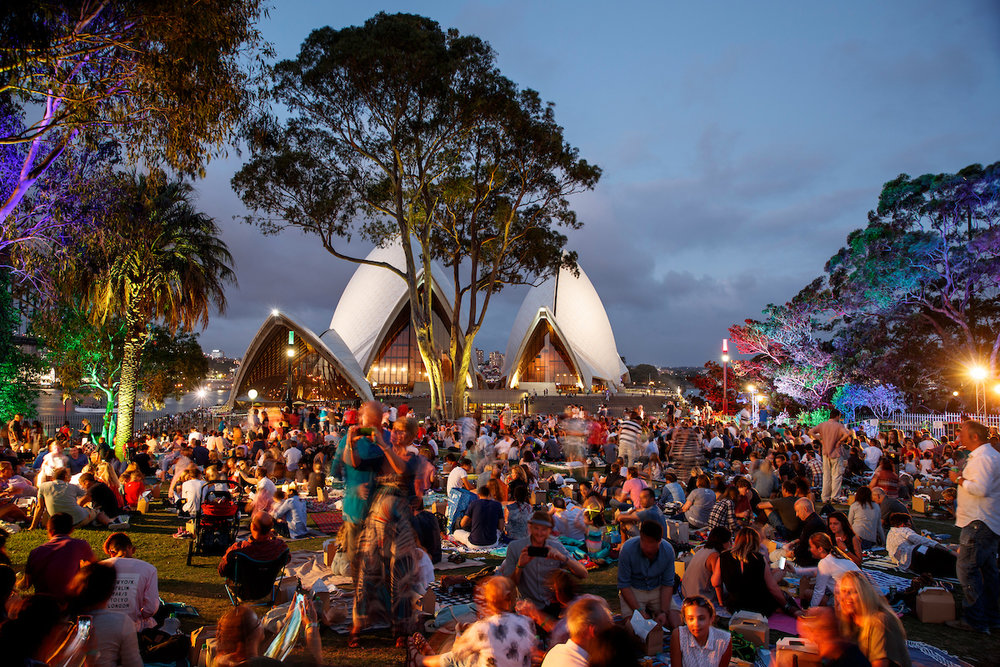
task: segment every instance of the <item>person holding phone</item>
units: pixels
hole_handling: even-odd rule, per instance
[[[580,579],[587,577],[587,571],[583,565],[571,557],[561,543],[551,536],[553,525],[553,518],[546,511],[536,511],[528,523],[528,537],[511,542],[508,546],[506,557],[500,569],[500,573],[511,578],[517,586],[520,595],[534,604],[541,610],[552,616],[558,616],[559,609],[549,579],[552,572],[563,567]]]

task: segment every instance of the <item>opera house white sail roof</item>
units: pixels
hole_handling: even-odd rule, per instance
[[[381,394],[420,391],[428,382],[410,321],[409,294],[405,281],[382,263],[402,270],[406,265],[402,246],[397,243],[372,250],[366,259],[371,264],[360,264],[344,289],[327,330],[320,336],[277,310],[267,318],[248,347],[233,386],[229,402],[245,401],[249,390],[254,389],[263,401],[301,400],[306,402],[353,399],[371,400],[376,387]],[[511,328],[503,368],[504,388],[513,388],[576,392],[620,389],[627,369],[619,356],[609,318],[591,281],[581,269],[578,275],[565,269],[527,292]],[[451,366],[447,356],[453,286],[441,266],[435,263],[431,266],[435,344],[441,352],[445,382],[451,382]],[[291,379],[289,383],[288,332],[295,333]],[[476,378],[469,377],[470,386],[477,386]],[[424,277],[420,272],[418,281],[422,286]]]
[[[570,270],[562,269],[559,273],[528,291],[515,318],[508,341],[501,375],[506,378],[505,387],[519,386],[518,368],[523,364],[525,354],[534,354],[529,348],[529,342],[540,325],[547,322],[553,335],[561,344],[561,349],[578,375],[583,389],[588,390],[596,381],[603,381],[610,388],[617,389],[622,386],[622,378],[628,371],[618,352],[610,321],[599,295],[584,271],[580,268],[578,277]]]
[[[330,322],[330,329],[321,336],[325,339],[330,332],[336,332],[346,345],[361,368],[366,370],[370,367],[398,314],[408,303],[408,292],[406,282],[393,272],[383,267],[367,264],[360,264],[345,288]],[[397,242],[382,248],[375,248],[365,259],[369,261],[385,263],[405,271],[405,257],[402,246]],[[448,314],[450,320],[450,300],[453,294],[453,287],[439,264],[432,263],[433,288],[438,301]],[[417,279],[423,281],[422,268]],[[420,259],[418,254],[416,258],[419,267]]]
[[[230,407],[238,400],[244,400],[251,388],[257,392],[261,401],[267,402],[282,401],[288,390],[289,365],[292,378],[292,399],[308,401],[358,398],[370,401],[373,397],[371,386],[347,346],[335,332],[327,332],[322,339],[313,332],[284,313],[274,311],[263,323],[248,347],[233,383],[229,400]],[[289,345],[288,332],[294,332],[294,341]],[[287,355],[289,348],[294,352],[292,358]]]

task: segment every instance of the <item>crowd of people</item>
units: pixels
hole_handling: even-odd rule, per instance
[[[133,665],[162,623],[154,566],[137,559],[127,532],[127,513],[161,494],[179,517],[177,538],[190,537],[181,521],[198,513],[206,484],[225,480],[244,492],[251,536],[228,546],[218,565],[219,574],[230,579],[238,552],[266,562],[288,559],[288,539],[310,535],[299,487],[309,495],[326,494],[328,475],[344,483],[338,557],[354,581],[348,647],[364,650],[366,629],[386,625],[413,664],[448,665],[627,665],[640,658],[633,638],[615,622],[607,600],[584,593],[589,569],[616,562],[620,609],[625,619],[635,614],[670,629],[671,664],[729,664],[732,640],[716,621],[741,610],[799,616],[801,635],[813,641],[830,664],[909,664],[902,624],[861,569],[866,550],[881,546],[901,569],[959,579],[965,603],[955,628],[984,634],[1000,626],[997,544],[1000,532],[1000,436],[975,421],[964,421],[956,441],[890,431],[873,437],[845,428],[838,415],[812,428],[716,419],[708,410],[697,414],[670,403],[655,417],[639,407],[618,417],[571,406],[561,415],[519,415],[506,411],[492,419],[419,419],[406,407],[369,402],[353,409],[253,410],[242,424],[144,435],[129,445],[123,459],[92,433],[60,433],[37,441],[18,417],[6,427],[8,456],[0,464],[0,519],[32,529],[46,525],[50,540],[31,552],[20,579],[0,568],[0,586],[11,579],[1,636],[27,632],[19,647],[25,665],[48,656],[62,619],[85,616],[96,630],[101,665]],[[434,581],[433,564],[441,560],[442,542],[478,554],[500,549],[504,561],[481,586],[479,620],[460,631],[450,651],[436,655],[422,635],[419,599]],[[931,476],[953,484],[949,508],[962,534],[957,552],[914,530],[905,502]],[[253,610],[240,604],[218,621],[218,664],[241,664],[260,655],[262,635]],[[306,604],[304,634],[310,659],[321,660],[320,623],[312,604]],[[108,527],[102,562],[71,532],[81,526]],[[797,600],[779,586],[786,572],[816,579],[809,599]],[[701,543],[678,578],[675,563],[689,541]],[[425,508],[428,493],[448,498],[444,518]]]

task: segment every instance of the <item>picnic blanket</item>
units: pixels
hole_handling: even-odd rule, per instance
[[[336,534],[340,529],[344,522],[342,511],[329,511],[327,512],[321,512],[313,513],[308,515],[313,521],[319,530],[327,534]]]
[[[304,589],[311,589],[314,583],[320,578],[332,592],[336,587],[350,586],[353,582],[352,577],[334,575],[328,566],[323,563],[323,552],[301,551],[292,552],[292,557],[286,568],[286,575],[299,578]],[[433,566],[436,572],[464,568],[481,568],[486,565],[482,560],[468,559],[459,564],[449,562],[445,559]]]

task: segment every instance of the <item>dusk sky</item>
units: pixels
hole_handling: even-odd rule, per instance
[[[1000,161],[1000,5],[994,1],[785,3],[767,2],[409,2],[387,3],[277,0],[262,30],[281,59],[296,57],[302,40],[316,27],[359,25],[379,11],[418,13],[491,43],[503,74],[554,103],[567,140],[605,171],[596,189],[573,200],[584,229],[570,233],[570,242],[608,310],[620,352],[629,364],[698,365],[717,357],[728,326],[759,314],[768,303],[785,301],[816,276],[852,230],[863,226],[884,182],[902,173],[953,172],[971,163]],[[232,218],[245,211],[228,184],[240,157],[211,163],[207,179],[196,184],[202,208],[217,219],[237,262],[239,289],[230,289],[228,314],[215,317],[201,337],[202,347],[240,356],[271,308],[279,308],[321,334],[327,327],[340,294],[356,266],[329,256],[315,241],[295,231],[271,238]],[[494,302],[476,347],[503,350],[524,289],[510,289]]]

